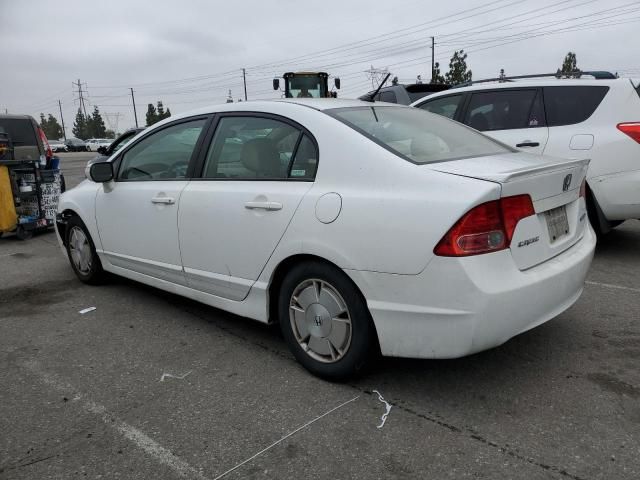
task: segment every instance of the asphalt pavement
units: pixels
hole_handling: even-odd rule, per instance
[[[640,221],[630,221],[615,229],[599,246],[583,295],[573,307],[555,319],[492,350],[458,360],[438,361],[384,359],[365,377],[346,384],[327,383],[310,375],[294,361],[277,329],[117,277],[99,288],[83,285],[75,277],[51,232],[23,242],[10,235],[0,238],[0,479],[76,478],[319,479],[337,478],[530,479],[640,479]],[[68,188],[84,179],[84,165],[94,154],[60,154]]]

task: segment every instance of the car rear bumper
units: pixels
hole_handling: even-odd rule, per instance
[[[588,179],[589,186],[594,194],[595,197],[607,220],[619,220],[636,219],[640,218],[640,170],[635,170],[600,176]]]
[[[595,248],[595,235],[589,226],[579,241],[567,250],[542,264],[524,271],[518,270],[508,250],[474,257],[456,258],[435,257],[420,275],[395,275],[351,270],[347,272],[363,292],[377,330],[382,355],[419,358],[457,358],[500,345],[515,336],[554,318],[572,305],[580,296]]]

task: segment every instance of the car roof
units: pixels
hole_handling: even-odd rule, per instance
[[[462,87],[452,87],[451,89],[429,95],[418,100],[412,104],[422,103],[430,99],[464,92],[501,89],[526,88],[535,88],[553,86],[564,86],[568,87],[575,86],[608,86],[617,85],[621,82],[629,82],[628,78],[606,79],[558,79],[553,77],[547,78],[532,79],[501,82],[493,82],[479,83]]]
[[[0,120],[5,119],[18,120],[22,119],[23,120],[35,120],[32,116],[28,115],[21,115],[7,114],[4,114],[0,115]]]

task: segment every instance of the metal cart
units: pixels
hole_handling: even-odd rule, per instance
[[[4,195],[5,201],[13,200],[15,212],[15,225],[5,226],[1,233],[14,230],[18,238],[23,240],[31,237],[36,230],[47,229],[54,226],[57,205],[60,194],[61,179],[60,170],[42,170],[39,160],[15,160],[13,156],[13,149],[10,141],[7,141],[0,136],[0,152],[4,152],[0,157],[0,168],[4,167],[8,169],[9,181],[11,185],[12,198],[8,199]],[[1,149],[4,143],[5,149]]]

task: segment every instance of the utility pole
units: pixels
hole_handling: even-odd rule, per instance
[[[435,84],[435,57],[434,59],[435,53],[435,41],[434,36],[431,36],[431,48],[432,52],[431,65],[431,82]]]
[[[61,120],[62,126],[64,139],[65,141],[67,140],[66,135],[66,131],[65,127],[64,122],[61,105],[61,101],[59,99],[58,101],[61,118]]]
[[[243,77],[244,89],[244,93],[245,101],[247,101],[247,94],[246,77],[246,72],[245,68],[242,69]]]
[[[138,128],[138,124],[136,108],[134,94],[133,88],[130,88],[131,94],[135,120],[136,128]]]

